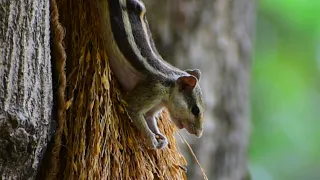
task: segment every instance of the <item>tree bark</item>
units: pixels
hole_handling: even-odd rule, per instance
[[[160,52],[165,58],[181,68],[200,68],[203,73],[201,80],[207,107],[205,133],[200,140],[190,141],[210,179],[244,179],[246,172],[246,154],[249,132],[249,103],[248,99],[249,71],[254,7],[253,0],[197,0],[157,1],[145,0],[148,12],[147,16]],[[66,44],[70,60],[67,66],[67,74],[71,83],[67,91],[69,107],[67,121],[63,129],[61,155],[59,178],[99,178],[115,176],[119,178],[132,177],[164,179],[169,178],[183,178],[184,174],[179,167],[184,164],[184,160],[176,150],[172,136],[174,129],[165,118],[159,124],[162,132],[168,135],[172,145],[164,151],[152,151],[143,149],[137,133],[121,110],[121,103],[117,102],[116,83],[112,81],[106,60],[107,56],[99,49],[103,47],[97,35],[93,11],[89,12],[90,3],[84,1],[71,3],[59,0],[67,32]],[[52,86],[49,41],[49,1],[0,1],[0,146],[0,179],[33,179],[38,168],[40,159],[52,132]],[[190,163],[188,174],[189,179],[203,179],[202,175],[194,163]],[[84,75],[89,76],[83,79]]]
[[[206,103],[205,125],[203,137],[199,141],[189,136],[188,140],[192,145],[201,164],[205,169],[209,179],[223,180],[225,179],[236,180],[245,178],[247,171],[247,149],[250,130],[249,91],[250,71],[250,63],[252,47],[252,41],[253,25],[255,14],[253,0],[178,0],[176,1],[164,0],[160,2],[153,0],[144,0],[147,7],[147,16],[158,48],[163,57],[177,66],[181,68],[198,68],[202,71],[201,86],[203,90]],[[202,179],[202,175],[197,165],[192,162],[192,158],[189,157],[188,175],[189,179]]]
[[[22,1],[0,1],[0,104],[0,179],[33,179],[37,171],[43,152],[52,133],[53,128],[52,119],[52,79],[50,59],[49,30],[49,1]]]

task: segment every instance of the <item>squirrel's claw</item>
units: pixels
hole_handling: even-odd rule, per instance
[[[168,141],[166,137],[164,135],[160,134],[155,135],[155,134],[151,133],[153,134],[149,134],[147,138],[146,136],[146,143],[149,148],[156,149],[162,149],[168,145]]]
[[[156,138],[158,142],[157,149],[162,149],[168,145],[168,141],[166,137],[165,136],[161,134],[157,134],[156,137]]]

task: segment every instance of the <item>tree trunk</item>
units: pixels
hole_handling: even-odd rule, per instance
[[[185,177],[182,166],[186,163],[176,148],[173,136],[174,128],[167,120],[166,114],[159,124],[161,129],[168,137],[171,144],[167,149],[160,151],[146,150],[137,131],[127,118],[118,99],[117,86],[113,79],[107,63],[108,56],[102,51],[103,47],[99,34],[95,11],[91,3],[84,1],[62,1],[58,2],[63,24],[66,28],[66,45],[68,58],[66,70],[68,75],[67,104],[59,107],[62,115],[66,113],[67,117],[59,116],[61,121],[58,125],[58,129],[52,158],[52,167],[47,167],[48,177],[57,177],[66,179],[105,178],[130,178],[180,179]],[[209,179],[244,179],[246,172],[246,154],[249,130],[249,111],[248,92],[252,29],[254,13],[253,0],[214,0],[198,0],[156,1],[146,0],[149,22],[152,28],[160,52],[166,59],[183,68],[200,68],[203,73],[201,81],[207,105],[205,132],[201,139],[192,143],[202,165],[206,170]],[[52,132],[52,87],[49,42],[49,1],[0,1],[0,80],[0,169],[1,179],[33,179],[38,168],[40,159]],[[189,179],[203,179],[195,164],[191,162],[188,173]]]
[[[144,0],[147,7],[147,16],[158,48],[164,58],[181,68],[198,68],[202,71],[201,86],[203,89],[206,103],[205,126],[203,137],[195,142],[193,137],[188,138],[209,179],[222,180],[228,179],[233,180],[244,179],[247,172],[247,162],[246,158],[249,134],[250,130],[249,89],[250,73],[250,63],[252,47],[252,39],[253,25],[255,14],[253,0],[178,0],[174,1],[168,0],[164,0],[160,2],[153,0]],[[188,175],[189,179],[202,179],[202,175],[196,164],[192,163],[188,166]],[[192,158],[188,158],[188,163],[192,162]]]
[[[49,1],[22,1],[0,1],[0,101],[0,179],[33,179],[37,171],[43,152],[52,133],[52,79],[50,59],[49,30]]]

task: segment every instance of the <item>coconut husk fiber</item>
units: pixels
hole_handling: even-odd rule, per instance
[[[66,63],[65,103],[60,104],[65,108],[59,107],[62,115],[58,118],[58,129],[54,144],[51,169],[47,171],[47,179],[125,179],[170,179],[175,180],[186,179],[186,173],[182,167],[187,164],[177,147],[174,135],[176,130],[173,124],[169,121],[167,112],[163,113],[158,123],[161,132],[166,135],[170,143],[164,150],[153,150],[146,147],[143,139],[127,115],[124,104],[121,100],[121,93],[118,85],[108,65],[108,57],[103,46],[97,12],[93,1],[75,0],[56,0],[60,24],[64,27],[64,44],[66,55]]]

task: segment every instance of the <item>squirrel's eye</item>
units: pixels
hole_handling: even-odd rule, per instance
[[[143,11],[145,11],[145,7],[143,3],[141,1],[137,0],[128,0],[127,3],[127,7],[129,11],[133,11],[139,14]]]
[[[191,110],[193,114],[193,115],[198,116],[200,112],[199,107],[198,109],[197,105],[194,105]]]

